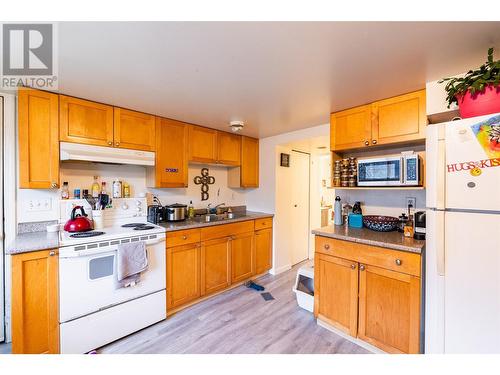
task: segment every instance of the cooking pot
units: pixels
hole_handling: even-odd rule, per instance
[[[70,232],[80,232],[89,231],[93,229],[92,221],[88,219],[83,207],[81,206],[75,206],[72,211],[70,220],[67,221],[64,227],[64,230]],[[77,213],[78,210],[81,213]]]
[[[187,207],[186,205],[176,203],[176,204],[169,205],[165,207],[165,216],[166,221],[172,222],[173,221],[181,221],[185,220],[186,211]]]

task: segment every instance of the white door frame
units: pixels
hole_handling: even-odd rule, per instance
[[[5,304],[4,281],[4,247],[4,236],[3,213],[4,215],[3,206],[3,155],[3,137],[4,121],[3,102],[3,98],[4,97],[0,96],[0,342],[3,342],[5,339],[5,325],[4,321],[5,315]]]
[[[1,314],[0,321],[3,321],[2,327],[5,327],[4,334],[4,338],[7,343],[11,341],[10,309],[11,303],[11,257],[4,253],[5,244],[12,242],[15,238],[17,231],[16,204],[17,178],[17,157],[16,146],[17,142],[16,129],[16,95],[11,93],[6,93],[0,92],[0,96],[3,100],[3,125],[2,130],[1,148],[3,160],[2,167],[3,183],[2,187],[3,199],[3,233],[4,237],[1,245],[0,254],[3,264],[2,270],[3,274],[2,282],[4,287],[4,293],[0,297],[4,310]]]

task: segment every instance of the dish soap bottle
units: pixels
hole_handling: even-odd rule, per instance
[[[342,208],[341,200],[339,196],[336,196],[335,198],[334,209],[334,225],[343,225]]]
[[[189,219],[193,219],[195,215],[195,211],[191,200],[190,203],[188,207],[188,217]]]

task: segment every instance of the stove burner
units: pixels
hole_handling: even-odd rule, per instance
[[[127,228],[133,228],[143,226],[147,224],[144,223],[127,223],[129,224],[125,224],[120,227]]]
[[[70,237],[75,238],[83,238],[99,236],[105,234],[105,232],[97,231],[91,231],[87,232],[82,232],[71,234]]]
[[[142,226],[138,226],[133,229],[135,230],[147,230],[154,229],[155,227],[151,225],[140,225]]]

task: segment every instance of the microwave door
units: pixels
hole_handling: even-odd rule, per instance
[[[402,158],[388,158],[382,159],[376,159],[364,160],[358,163],[358,186],[398,186],[402,184],[403,173]]]

